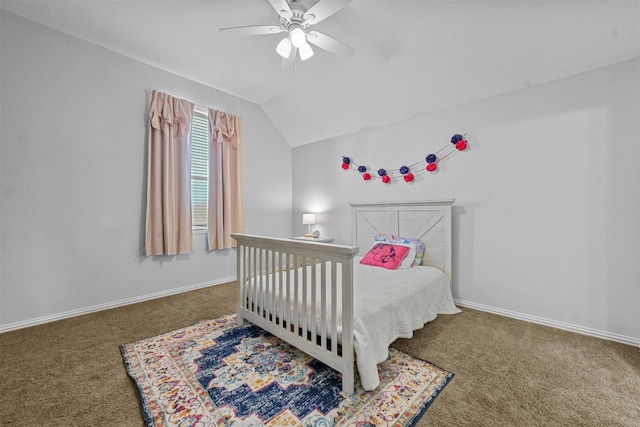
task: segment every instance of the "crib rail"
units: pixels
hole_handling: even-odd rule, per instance
[[[353,309],[353,257],[359,252],[357,247],[267,237],[235,233],[231,235],[237,242],[237,274],[239,287],[238,310],[237,315],[239,325],[247,320],[253,323],[342,373],[343,391],[351,395],[354,390]]]

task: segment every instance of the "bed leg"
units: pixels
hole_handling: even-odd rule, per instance
[[[237,315],[237,319],[236,321],[238,326],[242,326],[244,322],[244,318],[238,313]]]

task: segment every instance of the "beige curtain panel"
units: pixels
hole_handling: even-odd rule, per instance
[[[209,133],[210,137],[209,154],[208,237],[208,246],[210,250],[231,248],[236,246],[236,241],[230,237],[232,232],[244,233],[243,197],[241,177],[240,146],[240,122],[239,117],[217,110],[209,109]]]
[[[150,109],[148,150],[146,234],[146,255],[172,255],[192,252],[192,228],[190,174],[190,131],[194,104],[188,101],[172,97],[164,93],[153,91]]]

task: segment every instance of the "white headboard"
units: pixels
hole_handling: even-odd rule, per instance
[[[402,237],[419,239],[425,246],[425,253],[422,264],[436,267],[444,271],[452,279],[451,209],[454,199],[415,202],[387,203],[351,203],[352,221],[352,244],[359,247],[359,256],[364,256],[373,244],[375,235],[384,233]]]

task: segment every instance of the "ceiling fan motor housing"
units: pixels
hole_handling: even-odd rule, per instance
[[[285,30],[289,31],[291,25],[297,24],[305,31],[312,19],[305,19],[304,15],[306,11],[300,9],[292,8],[291,10],[292,14],[291,17],[283,16],[282,14],[279,16],[280,20],[280,26]]]

